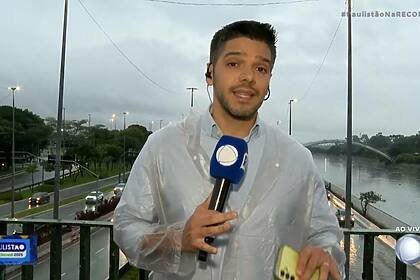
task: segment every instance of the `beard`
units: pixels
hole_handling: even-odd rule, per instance
[[[258,110],[261,106],[263,102],[262,98],[258,103],[254,104],[256,105],[248,106],[235,105],[226,98],[226,96],[231,93],[220,93],[214,86],[215,93],[213,97],[217,99],[221,106],[223,110],[233,118],[238,120],[245,121],[252,120],[256,115]],[[255,95],[253,98],[257,98]]]

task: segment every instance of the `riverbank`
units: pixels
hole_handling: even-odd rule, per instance
[[[381,195],[387,201],[374,204],[375,208],[409,225],[415,226],[419,226],[419,221],[418,214],[420,211],[420,167],[409,165],[386,165],[374,159],[370,159],[354,157],[352,164],[352,170],[351,185],[354,204],[360,207],[359,197],[361,193],[372,191]],[[317,154],[314,154],[314,160],[319,170],[322,177],[333,184],[340,187],[343,193],[346,185],[346,170],[347,166],[346,157]],[[375,212],[377,210],[371,209]]]

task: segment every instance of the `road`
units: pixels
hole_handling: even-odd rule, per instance
[[[18,188],[31,185],[32,183],[32,175],[33,174],[25,172],[15,176],[15,188]],[[2,179],[0,179],[0,191],[6,191],[11,189],[12,180],[11,175],[7,177]],[[36,184],[42,182],[42,172],[40,166],[38,171],[34,172],[34,183]],[[52,171],[50,172],[44,172],[44,181],[50,179],[54,178],[56,172]],[[66,170],[64,174],[68,174],[68,170]],[[62,175],[62,171],[61,170],[60,175]],[[72,171],[75,171],[74,167]]]
[[[91,234],[91,279],[98,279],[102,280],[108,278],[109,256],[109,231],[106,229],[100,229]],[[394,279],[395,267],[395,253],[393,249],[377,238],[375,241],[374,270],[374,279]],[[62,250],[63,252],[62,279],[78,279],[79,269],[79,243],[77,242]],[[351,236],[350,273],[350,279],[361,280],[363,249],[363,236],[356,236]],[[80,201],[61,207],[60,216],[63,219],[73,219],[74,213],[84,207],[84,203]],[[49,279],[49,258],[37,264],[34,268],[34,279]],[[407,280],[416,280],[420,279],[420,270],[412,266],[408,266],[408,270]],[[365,228],[371,226],[356,213],[355,214],[356,221],[355,228]],[[34,218],[46,218],[52,214],[47,212],[34,216]],[[124,255],[120,252],[120,266],[126,262]],[[332,204],[332,211],[335,212],[336,206]],[[10,278],[14,280],[20,278]]]
[[[109,259],[109,230],[105,229],[100,229],[96,231],[92,231],[91,238],[91,279],[105,279],[108,277]],[[62,279],[79,279],[79,242],[76,242],[63,249],[62,270]],[[80,200],[60,207],[60,219],[66,219],[73,220],[76,212],[83,209],[85,204],[83,200]],[[41,279],[39,280],[49,279],[49,267],[50,265],[49,258],[44,259],[34,266],[34,279]],[[26,218],[41,219],[51,218],[52,214],[52,210],[47,210],[47,211],[29,216]],[[127,262],[125,257],[121,252],[120,257],[120,267]],[[20,279],[21,275],[18,274],[7,279]],[[104,197],[110,198],[113,193],[107,193]]]
[[[60,201],[64,199],[72,197],[79,194],[89,192],[95,190],[98,186],[97,182],[95,181],[93,182],[87,183],[73,187],[64,189],[60,191]],[[99,189],[100,188],[109,185],[118,183],[118,176],[113,177],[107,178],[99,180]],[[27,199],[23,199],[25,200],[20,200],[15,202],[15,212],[24,211],[22,210],[28,209],[28,203]],[[11,202],[0,205],[0,217],[6,217],[10,215]],[[51,198],[50,203],[52,204],[54,200],[53,193],[49,193]]]

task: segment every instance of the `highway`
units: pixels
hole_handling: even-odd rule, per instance
[[[100,229],[92,232],[91,237],[91,279],[95,279],[102,280],[108,278],[109,254],[109,231],[105,229]],[[375,243],[374,268],[374,279],[394,279],[395,267],[395,254],[393,249],[384,242],[390,243],[388,239],[383,241],[376,238]],[[79,243],[78,240],[63,250],[62,275],[62,279],[78,279],[79,267]],[[363,248],[363,236],[355,236],[351,236],[350,279],[361,280]],[[65,219],[74,219],[74,213],[84,208],[84,202],[78,201],[60,208],[60,218]],[[49,279],[49,257],[38,263],[34,268],[34,279]],[[409,265],[407,269],[408,273],[407,280],[416,280],[420,279],[420,270]],[[371,226],[367,220],[355,213],[356,222],[354,228],[366,228]],[[333,197],[331,205],[331,210],[335,212],[336,207],[342,207],[342,203]],[[52,215],[50,210],[46,212],[32,216],[34,218],[47,218]],[[126,262],[124,255],[120,253],[120,266]],[[20,279],[18,274],[11,279]]]
[[[105,229],[92,229],[91,240],[91,279],[105,279],[108,277],[109,263],[109,230]],[[62,266],[62,279],[79,279],[79,239],[63,249]],[[60,207],[60,219],[64,219],[73,220],[76,212],[84,209],[85,205],[83,199]],[[34,279],[44,280],[49,278],[49,265],[50,267],[49,257],[41,259],[34,267]],[[26,218],[46,219],[52,217],[52,210],[47,210],[47,211],[29,216]],[[120,257],[120,267],[127,262],[125,257],[121,252]],[[20,279],[20,273],[12,276],[8,275],[8,279]],[[110,198],[113,193],[107,193],[104,197]]]
[[[98,186],[96,181],[95,181],[73,187],[60,190],[60,200],[66,199],[82,193],[85,193],[96,190]],[[118,175],[113,177],[107,178],[99,180],[99,188],[109,185],[118,183]],[[28,209],[28,203],[27,199],[23,199],[15,202],[15,212],[24,211],[22,210]],[[6,217],[10,215],[10,207],[11,202],[0,205],[0,217]],[[50,204],[52,204],[54,200],[53,193],[50,193]],[[48,218],[52,218],[52,215]]]
[[[22,187],[31,185],[32,183],[32,175],[33,174],[24,172],[15,176],[15,189]],[[0,179],[0,191],[6,191],[11,189],[12,179],[11,175],[6,177]],[[42,182],[42,172],[41,167],[37,167],[40,168],[35,172],[34,173],[34,184],[36,184]],[[44,175],[44,181],[50,179],[54,178],[55,174],[55,171],[46,172],[45,170]],[[68,174],[68,170],[66,170],[64,174]],[[78,169],[73,168],[73,172],[74,171]],[[61,170],[60,175],[63,174]]]

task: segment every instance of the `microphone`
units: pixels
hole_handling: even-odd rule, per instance
[[[248,151],[247,142],[240,138],[224,135],[220,139],[216,146],[210,162],[210,175],[216,179],[209,206],[209,210],[214,210],[219,212],[223,212],[224,204],[228,195],[231,184],[238,184],[241,180],[245,172],[245,168],[247,161],[247,153]],[[207,261],[207,252],[200,250],[197,258],[201,261]],[[214,237],[205,237],[205,243],[210,244],[214,241]]]

